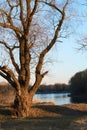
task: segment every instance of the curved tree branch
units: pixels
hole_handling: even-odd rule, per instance
[[[45,1],[40,1],[43,3],[44,3],[49,6],[53,8],[62,14],[62,12],[56,5],[51,3],[52,2],[49,3]]]
[[[6,79],[7,81],[13,85],[13,83],[15,87],[19,95],[21,94],[20,89],[20,85],[17,79],[12,71],[13,70],[11,70],[7,67],[5,66],[1,67],[0,65],[0,75]],[[14,84],[14,83],[15,83],[16,84]]]
[[[63,10],[61,11],[55,6],[54,6],[51,4],[46,3],[52,7],[54,7],[57,11],[61,13],[61,18],[58,23],[57,27],[55,31],[54,37],[53,38],[47,47],[41,52],[38,63],[36,67],[36,78],[35,83],[31,89],[31,91],[37,91],[38,87],[37,83],[38,84],[40,84],[42,80],[42,79],[48,72],[48,71],[42,74],[41,73],[42,68],[44,60],[45,55],[47,54],[56,42],[59,34],[60,30],[65,18],[65,11],[66,7],[68,4],[68,0],[67,0],[64,6],[63,5]]]
[[[33,16],[36,11],[38,4],[38,0],[35,0],[34,8],[33,9],[30,15],[31,16]]]

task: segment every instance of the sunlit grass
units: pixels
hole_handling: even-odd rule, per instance
[[[26,130],[86,130],[82,128],[86,127],[87,127],[87,126],[83,123],[87,121],[87,115],[80,113],[82,114],[77,113],[76,115],[72,113],[71,112],[71,116],[69,112],[67,113],[63,113],[67,111],[67,108],[65,107],[66,110],[64,112],[64,108],[61,108],[64,106],[47,106],[49,107],[42,105],[44,106],[40,106],[39,108],[35,108],[35,112],[38,109],[39,113],[41,113],[40,115],[38,115],[38,117],[28,117],[29,118],[21,119],[13,118],[11,114],[10,108],[8,107],[4,107],[0,108],[0,124],[2,129],[5,130],[5,129],[8,130],[19,130],[17,129]],[[49,114],[53,111],[53,113],[59,113],[57,112],[61,113],[61,116],[57,115],[58,116],[53,116]],[[46,111],[47,109],[47,113],[45,113]],[[42,117],[40,117],[39,116],[41,116],[41,115],[42,114],[42,116]],[[43,112],[42,110],[43,108]],[[47,114],[48,112],[48,116]],[[69,111],[69,108],[68,110]]]

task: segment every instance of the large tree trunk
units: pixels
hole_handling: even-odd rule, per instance
[[[27,117],[29,113],[30,108],[31,108],[33,96],[32,95],[28,93],[29,92],[24,90],[24,92],[20,95],[16,94],[14,102],[15,115],[18,117]]]

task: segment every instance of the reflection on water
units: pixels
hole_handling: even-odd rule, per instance
[[[82,95],[78,96],[72,96],[70,100],[72,103],[87,103],[87,97],[83,95],[81,96]]]
[[[34,98],[34,100],[40,100],[42,102],[53,102],[57,105],[68,104],[72,103],[71,102],[69,95],[68,97],[69,93],[58,93],[54,94],[36,94]]]

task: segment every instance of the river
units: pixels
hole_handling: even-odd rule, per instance
[[[72,103],[71,102],[69,95],[68,97],[69,93],[58,93],[54,94],[37,94],[34,96],[34,100],[39,100],[41,102],[53,102],[57,105],[68,104]]]

